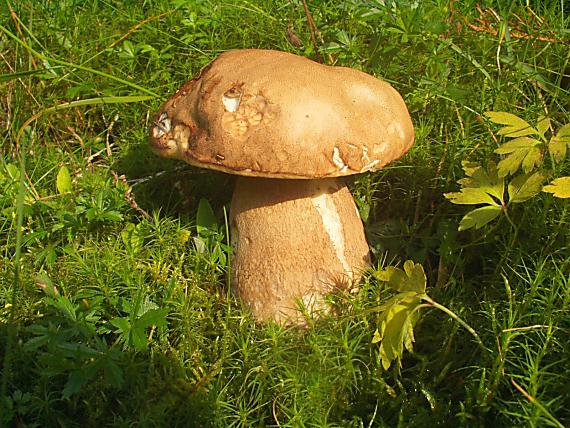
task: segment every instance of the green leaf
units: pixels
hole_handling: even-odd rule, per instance
[[[376,278],[382,281],[387,282],[389,287],[399,292],[405,292],[424,293],[426,288],[426,278],[425,273],[421,264],[417,264],[410,260],[407,260],[404,264],[404,270],[391,266],[388,267],[384,270],[376,273]]]
[[[169,312],[167,308],[163,308],[161,309],[153,309],[149,310],[143,314],[140,318],[136,320],[135,324],[139,327],[145,328],[151,326],[162,327],[167,325],[166,318]]]
[[[548,185],[544,186],[543,191],[548,193],[552,193],[554,197],[563,198],[570,198],[570,177],[561,177],[554,180]]]
[[[503,125],[506,125],[498,131],[498,135],[503,135],[507,137],[512,138],[536,134],[540,133],[526,121],[513,114],[506,112],[497,112],[489,111],[484,113],[492,122]]]
[[[20,176],[20,170],[18,166],[14,164],[10,163],[9,163],[5,165],[6,173],[7,171],[9,177],[14,181],[18,180]]]
[[[549,151],[556,161],[559,162],[566,156],[567,148],[570,147],[570,124],[566,124],[558,130],[558,132],[551,139],[548,146]]]
[[[129,338],[129,344],[133,345],[137,350],[142,351],[146,350],[148,347],[148,340],[146,334],[145,329],[139,327],[135,327],[130,331]]]
[[[125,226],[121,233],[121,238],[127,250],[133,254],[137,254],[143,247],[144,237],[142,233],[141,224],[136,225],[129,222]]]
[[[542,153],[541,148],[542,142],[536,139],[525,137],[520,137],[505,143],[494,151],[498,154],[508,154],[508,156],[501,160],[498,165],[499,175],[503,177],[507,175],[515,173],[521,166],[525,172],[529,172],[542,162]]]
[[[479,229],[496,218],[502,211],[501,206],[486,206],[479,208],[475,209],[467,213],[462,219],[457,230],[462,231],[475,227],[477,229]]]
[[[550,127],[550,123],[551,123],[549,118],[541,115],[542,116],[539,116],[537,124],[537,128],[536,128],[540,135],[543,136],[547,132]]]
[[[373,339],[380,342],[380,353],[383,369],[388,370],[393,360],[401,360],[404,348],[411,350],[414,341],[413,330],[413,326],[416,320],[415,311],[421,303],[421,299],[416,295],[410,296],[409,293],[401,293],[391,300],[392,304],[384,310],[379,320],[379,327]]]
[[[217,230],[217,220],[210,204],[205,198],[201,198],[199,202],[196,219],[197,227],[197,231],[199,235],[204,236],[208,235],[208,231],[213,231]]]
[[[529,173],[536,167],[541,165],[543,160],[541,148],[537,147],[532,147],[528,152],[524,158],[522,164],[522,168],[525,173]]]
[[[520,137],[506,142],[499,147],[494,152],[498,154],[506,154],[515,152],[521,150],[528,150],[542,143],[538,140],[533,138],[527,137]]]
[[[56,182],[56,187],[59,194],[67,193],[72,190],[71,178],[69,170],[66,166],[62,166],[59,171],[57,175]]]
[[[121,367],[110,358],[106,358],[104,366],[104,373],[105,381],[112,386],[117,387],[121,386],[124,380],[123,371]]]
[[[129,318],[123,317],[118,317],[111,320],[110,321],[111,324],[116,327],[119,332],[123,333],[127,333],[131,330],[131,326]]]
[[[52,300],[52,305],[57,309],[68,319],[72,321],[76,321],[77,319],[76,311],[75,310],[76,306],[72,304],[70,300],[65,296],[58,296]]]
[[[69,376],[68,380],[65,385],[63,391],[63,398],[68,398],[74,394],[78,393],[85,384],[93,377],[96,372],[93,367],[88,367],[73,371]]]
[[[518,176],[511,181],[508,186],[509,203],[521,203],[537,195],[542,190],[542,184],[546,178],[544,174],[540,172],[536,172],[534,173],[530,173]]]
[[[499,174],[501,177],[505,177],[508,175],[513,174],[519,169],[522,164],[527,153],[521,150],[520,151],[516,151],[499,162],[498,167]]]
[[[486,169],[477,163],[463,161],[462,166],[467,177],[457,181],[462,187],[469,188],[467,187],[477,188],[492,196],[502,203],[504,191],[504,180],[499,176],[496,164],[493,162],[489,162]]]
[[[478,188],[463,188],[460,192],[456,192],[444,193],[444,197],[451,201],[452,203],[456,204],[469,205],[486,204],[490,205],[499,206],[499,205],[489,194],[482,190]]]

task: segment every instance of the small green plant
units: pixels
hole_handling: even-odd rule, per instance
[[[389,288],[398,293],[376,309],[381,313],[378,320],[378,327],[375,332],[372,341],[374,343],[380,343],[380,355],[383,368],[387,370],[395,359],[400,364],[404,348],[410,352],[413,348],[414,336],[413,328],[418,318],[418,311],[423,308],[436,308],[443,311],[457,321],[470,332],[481,346],[485,349],[475,330],[468,325],[449,309],[434,301],[426,292],[427,279],[422,265],[407,259],[402,269],[390,266],[383,270],[376,272],[374,276],[379,280],[385,282]]]
[[[62,392],[63,398],[67,398],[77,393],[89,382],[100,374],[108,384],[117,387],[123,383],[123,371],[120,364],[124,356],[116,346],[108,344],[105,338],[98,333],[101,327],[104,310],[101,299],[82,299],[78,303],[60,294],[58,289],[46,275],[38,275],[35,281],[37,286],[44,291],[45,321],[39,320],[25,329],[31,337],[23,344],[23,351],[28,354],[35,353],[38,366],[46,368],[41,375],[51,380],[67,375],[67,380]]]
[[[457,181],[461,187],[459,192],[444,193],[444,196],[454,204],[469,205],[483,205],[468,212],[460,221],[459,230],[466,230],[474,227],[478,229],[496,219],[499,215],[504,214],[515,230],[517,229],[509,215],[510,205],[524,202],[534,197],[542,191],[552,193],[555,197],[564,198],[570,197],[570,177],[558,177],[548,185],[542,186],[550,173],[544,166],[546,152],[550,155],[551,166],[555,167],[565,158],[570,142],[570,124],[562,126],[557,133],[552,132],[549,139],[546,135],[551,127],[550,119],[540,116],[535,127],[514,114],[503,112],[487,112],[486,116],[493,122],[504,126],[497,133],[511,139],[496,149],[494,153],[505,156],[496,164],[490,160],[486,168],[477,163],[465,161],[461,163],[466,177]],[[521,169],[524,172],[512,177]]]

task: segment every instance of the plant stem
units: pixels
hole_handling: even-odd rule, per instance
[[[486,352],[487,350],[475,330],[464,321],[456,314],[452,311],[446,307],[438,303],[432,299],[426,294],[421,296],[422,300],[428,302],[431,306],[436,308],[442,311],[456,321],[468,331],[476,340],[482,349]]]
[[[506,208],[503,210],[505,217],[513,229],[513,233],[507,247],[495,269],[495,274],[499,273],[501,268],[507,257],[510,252],[514,246],[518,237],[519,228],[516,224],[510,217]]]
[[[6,404],[8,399],[7,392],[11,374],[12,352],[15,336],[15,322],[17,303],[20,285],[20,275],[19,277],[22,237],[23,213],[25,186],[25,153],[23,150],[20,160],[20,166],[19,189],[16,204],[17,211],[16,230],[16,245],[14,259],[14,279],[9,317],[6,325],[7,331],[7,337],[3,368],[2,379],[0,390],[0,409]]]
[[[41,60],[57,64],[82,70],[114,80],[123,84],[139,90],[155,98],[159,98],[159,95],[141,86],[134,83],[101,71],[80,65],[67,62],[53,57],[47,56],[35,50],[7,29],[0,24],[0,29],[7,35],[14,40],[32,54]]]

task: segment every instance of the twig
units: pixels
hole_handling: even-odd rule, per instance
[[[554,43],[570,44],[570,40],[564,40],[556,39],[551,37],[539,36],[534,36],[515,30],[511,30],[510,35],[511,37],[521,39],[535,40]],[[494,36],[498,36],[498,30],[495,30],[489,27],[484,27],[478,26],[468,22],[466,22],[466,25],[473,30],[479,32],[485,32]]]
[[[547,417],[555,426],[560,428],[564,428],[564,425],[553,416],[541,403],[532,396],[521,386],[511,377],[511,384],[530,402],[535,405],[538,409],[544,413]]]
[[[153,20],[161,18],[173,12],[171,11],[167,12],[166,12],[159,15],[152,16],[141,21],[132,27],[122,36],[118,39],[111,43],[108,47],[108,48],[112,48],[121,42],[129,36],[135,31],[137,30],[145,24]]]
[[[21,30],[21,26],[23,26],[29,33],[29,31],[26,27],[22,22],[12,7],[11,3],[7,0],[8,9],[9,7],[11,17],[14,22],[16,29],[16,30],[21,37],[24,38],[23,34]],[[30,55],[31,62],[35,70],[38,68],[37,64],[33,55]]]
[[[484,32],[495,36],[499,36],[499,30],[494,29],[486,18],[489,14],[497,23],[501,23],[501,19],[497,12],[490,8],[483,10],[478,5],[476,8],[479,13],[480,17],[474,20],[481,25],[477,25],[467,21],[467,17],[463,17],[463,20],[468,27],[473,30],[479,32]],[[570,40],[563,39],[565,40],[558,39],[552,36],[549,37],[545,36],[534,36],[520,30],[512,29],[509,32],[510,37],[515,38],[522,39],[535,40],[554,43],[570,44]],[[519,16],[515,15],[519,22],[524,23]]]
[[[66,128],[79,143],[82,148],[84,148],[84,142],[80,135],[76,132],[74,128],[68,125]]]
[[[316,37],[318,34],[320,39],[320,33],[316,27],[313,19],[307,4],[306,0],[302,0],[303,7],[306,15],[311,35],[311,39],[314,47],[316,56],[319,62],[324,62],[321,54],[320,53],[319,48]]]
[[[519,327],[503,329],[502,332],[504,333],[508,332],[521,331],[525,331],[535,329],[543,328],[547,328],[550,326],[537,324],[537,325],[526,326],[524,327]]]
[[[143,216],[145,219],[150,220],[152,217],[138,205],[132,192],[132,188],[127,182],[125,175],[118,175],[115,171],[111,171],[114,179],[115,186],[119,180],[126,186],[127,186],[127,190],[124,195],[125,198],[132,208]]]
[[[109,145],[93,154],[89,156],[86,160],[86,162],[88,165],[92,163],[93,160],[99,156],[104,152],[106,152],[111,149],[114,145],[114,143],[110,143]]]
[[[110,143],[110,138],[111,134],[114,124],[118,121],[119,115],[120,114],[116,114],[110,122],[108,126],[107,125],[106,146],[106,153],[109,158],[112,154],[111,147],[112,143]]]
[[[272,411],[273,417],[277,425],[277,427],[281,427],[281,426],[277,417],[276,406],[276,404],[277,398],[275,398],[272,403]]]

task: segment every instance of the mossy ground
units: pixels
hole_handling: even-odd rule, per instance
[[[146,142],[152,116],[164,99],[222,51],[235,48],[272,48],[317,58],[302,2],[254,1],[33,1],[1,2],[0,24],[22,43],[0,31],[1,154],[0,169],[0,356],[3,361],[1,422],[9,426],[418,426],[566,426],[570,424],[570,257],[567,201],[543,194],[515,207],[510,214],[519,229],[513,246],[513,229],[505,220],[480,230],[456,232],[465,207],[451,205],[442,195],[457,188],[462,159],[487,163],[494,158],[496,128],[483,117],[485,110],[510,111],[532,122],[539,114],[549,115],[555,128],[569,122],[568,61],[568,13],[563,2],[480,2],[423,1],[307,2],[317,28],[316,40],[324,62],[358,68],[388,81],[404,95],[416,127],[416,144],[405,158],[382,171],[357,177],[350,185],[363,216],[377,266],[400,264],[408,258],[423,264],[428,276],[428,294],[463,318],[480,336],[487,351],[482,350],[467,331],[440,311],[424,310],[415,328],[415,351],[404,354],[401,368],[382,369],[377,345],[371,343],[378,319],[376,309],[391,293],[370,274],[357,294],[335,296],[336,317],[319,321],[304,330],[256,325],[227,289],[228,250],[225,217],[231,196],[233,177],[198,170],[153,156]],[[29,117],[63,102],[100,97],[146,95],[128,81],[160,96],[143,102],[80,105],[38,116],[15,138]],[[209,200],[219,226],[197,233],[196,214],[201,198]],[[56,179],[63,165],[70,173],[71,189]],[[20,201],[20,158],[25,168],[24,189]],[[21,242],[17,240],[18,213],[22,214]],[[288,31],[296,33],[302,45],[293,44]],[[568,176],[567,161],[558,168]]]

